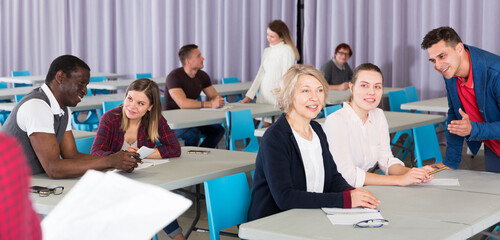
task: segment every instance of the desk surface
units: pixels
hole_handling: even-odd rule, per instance
[[[435,112],[447,113],[449,108],[448,103],[447,97],[443,97],[441,98],[437,98],[420,101],[402,104],[401,105],[401,109],[410,110],[424,111]]]
[[[445,117],[438,115],[418,114],[414,113],[394,112],[388,111],[384,111],[384,113],[388,122],[389,130],[390,133],[394,133],[400,131],[410,129],[421,126],[443,122]],[[267,129],[267,128],[255,129],[255,136],[262,137]],[[319,123],[323,124],[326,119],[321,117],[320,119],[316,119]]]
[[[251,86],[253,82],[237,82],[239,83],[221,84],[215,84],[213,85],[215,89],[220,96],[224,96],[241,94],[245,94]],[[200,95],[205,95],[203,91]]]
[[[171,158],[170,162],[135,171],[131,173],[120,173],[130,178],[145,183],[156,185],[168,190],[172,190],[201,183],[205,181],[233,174],[252,171],[255,167],[256,154],[237,151],[231,151],[215,149],[210,149],[190,147],[182,147],[182,155],[178,158]],[[63,195],[51,195],[48,197],[40,197],[36,194],[30,194],[36,211],[40,214],[46,214],[52,210],[55,206],[71,189],[79,179],[49,179],[46,174],[33,175],[32,181],[32,185],[46,186],[49,185],[60,185],[65,187]],[[211,151],[208,155],[198,154],[188,154],[187,151],[191,149],[198,149],[209,150]]]
[[[96,132],[94,132],[78,130],[73,129],[72,132],[75,139],[85,138],[89,137],[96,136]]]
[[[329,105],[334,105],[341,104],[349,99],[349,98],[351,94],[350,90],[329,90],[328,92],[328,96],[325,102]],[[388,96],[388,92],[395,91],[404,90],[404,88],[400,88],[384,87],[383,90],[383,97],[387,97]]]
[[[9,77],[0,77],[0,82],[18,83],[29,84],[40,84],[45,82],[46,75],[32,75],[30,76]],[[112,73],[92,72],[91,71],[91,76],[104,76],[108,79],[114,79],[123,77],[127,76],[124,74]]]
[[[440,186],[421,186],[415,185],[408,187],[386,186],[371,186],[365,187],[381,200],[379,208],[383,217],[390,221],[388,225],[381,228],[361,229],[345,226],[332,225],[324,213],[318,209],[294,209],[240,225],[239,237],[246,239],[350,239],[354,238],[359,239],[465,239],[474,235],[499,221],[500,217],[500,192],[497,187],[500,182],[500,174],[463,170],[450,170],[436,174],[436,178],[458,178],[461,186],[452,187]]]
[[[282,112],[278,109],[274,108],[274,106],[269,104],[249,103],[245,104],[239,103],[230,103],[226,105],[232,107],[223,111],[217,110],[184,109],[170,110],[162,111],[162,114],[167,121],[171,129],[177,129],[224,123],[226,118],[226,111],[233,111],[245,109],[250,109],[253,117],[262,117],[279,116]]]
[[[0,100],[11,99],[12,99],[17,95],[25,95],[32,91],[32,90],[36,88],[37,87],[30,86],[25,87],[9,88],[4,89],[0,89]]]
[[[87,86],[88,89],[95,89],[112,90],[127,89],[130,84],[136,80],[137,79],[132,79],[134,80],[119,80],[115,81],[97,82],[90,82]],[[155,82],[160,86],[164,86],[165,84],[165,77],[159,77],[155,78],[151,78],[151,80]]]

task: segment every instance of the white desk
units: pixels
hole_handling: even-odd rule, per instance
[[[182,155],[178,158],[171,158],[170,162],[163,164],[135,171],[131,173],[120,173],[130,178],[145,183],[153,184],[168,190],[172,190],[202,183],[205,181],[233,174],[252,171],[255,167],[256,154],[237,151],[231,151],[215,149],[210,149],[190,147],[182,147]],[[49,185],[60,185],[64,187],[64,193],[60,195],[51,195],[48,197],[40,197],[36,194],[30,194],[35,210],[40,214],[46,214],[51,211],[60,200],[68,193],[78,180],[78,178],[72,179],[49,179],[46,174],[33,175],[32,181],[32,185],[46,186]],[[191,149],[198,149],[209,150],[211,151],[208,155],[198,154],[188,154],[187,151]]]
[[[125,97],[124,93],[117,93],[115,94],[108,94],[92,96],[88,97],[84,97],[81,102],[77,104],[78,105],[74,107],[70,107],[71,111],[83,111],[97,109],[101,109],[102,107],[102,103],[105,101],[110,101],[123,100]],[[0,110],[12,111],[15,106],[18,103],[0,103]]]
[[[213,86],[217,92],[220,96],[225,96],[241,94],[245,94],[251,86],[253,82],[237,82],[239,83],[221,84],[214,84]],[[204,91],[200,94],[205,96]]]
[[[386,186],[371,186],[365,187],[381,200],[379,208],[383,217],[389,220],[389,225],[379,228],[360,229],[349,226],[332,225],[323,212],[318,209],[294,209],[240,225],[239,236],[245,239],[381,239],[466,239],[491,226],[500,221],[500,192],[497,186],[500,182],[500,174],[496,174],[462,170],[450,170],[435,174],[437,178],[458,178],[461,186],[448,187],[412,186],[408,187]]]
[[[134,80],[119,80],[115,81],[97,82],[91,82],[87,85],[87,89],[93,89],[112,90],[127,89],[130,84],[136,80],[137,79],[132,79]],[[164,86],[165,84],[165,77],[159,77],[155,78],[150,79],[155,82],[160,86]]]
[[[438,115],[418,114],[414,113],[394,112],[388,111],[384,111],[384,113],[388,122],[389,130],[390,133],[394,133],[400,131],[410,129],[421,126],[443,122],[445,117]],[[255,136],[262,137],[267,129],[267,128],[255,129]],[[319,123],[323,124],[326,119],[321,117],[320,119],[316,119]]]
[[[79,139],[84,138],[96,136],[97,133],[95,132],[86,131],[78,130],[73,129],[72,132],[74,136],[75,139]]]
[[[226,111],[233,111],[245,109],[250,109],[253,117],[264,117],[279,116],[282,112],[278,109],[274,108],[274,106],[269,104],[247,103],[248,104],[236,103],[229,103],[228,106],[232,107],[224,111],[216,110],[185,109],[170,110],[162,111],[162,114],[167,121],[171,129],[177,129],[201,126],[215,124],[223,124],[226,120]]]
[[[12,99],[17,95],[25,95],[32,91],[32,90],[36,88],[37,87],[30,86],[25,87],[9,88],[4,89],[0,89],[0,100],[11,99]]]
[[[328,92],[328,96],[325,102],[329,105],[333,105],[342,104],[343,102],[348,101],[349,98],[351,94],[350,90],[329,90]],[[404,90],[404,88],[400,88],[384,87],[383,90],[383,97],[387,97],[388,96],[388,92],[395,91]]]
[[[436,112],[447,113],[449,108],[448,103],[447,97],[443,97],[441,98],[437,98],[414,102],[409,103],[401,104],[401,109],[408,110],[427,111],[432,112]]]
[[[31,76],[7,77],[0,77],[0,82],[16,83],[29,84],[33,85],[36,84],[41,84],[45,82],[46,75],[33,75]],[[127,75],[123,74],[111,73],[91,72],[91,76],[104,76],[108,79],[114,79],[124,77]]]

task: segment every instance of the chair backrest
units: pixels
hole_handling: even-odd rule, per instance
[[[237,83],[239,82],[237,77],[230,77],[226,78],[222,78],[222,80],[221,78],[222,84]]]
[[[15,102],[20,102],[21,100],[25,95],[15,95]]]
[[[104,76],[92,76],[91,78],[90,76],[89,82],[103,82],[107,81],[106,77]],[[84,96],[92,96],[94,95],[92,90],[91,89],[87,89],[87,95]],[[107,93],[110,91],[104,90],[105,92],[100,91],[103,93]]]
[[[442,162],[443,159],[438,140],[434,124],[429,124],[421,127],[413,128],[413,134],[415,145],[415,154],[417,165],[417,167],[422,167],[422,161],[434,158],[435,159],[435,163]]]
[[[90,154],[93,143],[95,138],[95,136],[90,137],[77,139],[75,141],[78,152],[89,154]]]
[[[235,144],[235,140],[244,140],[248,138],[251,140],[243,151],[250,152],[258,152],[258,141],[254,134],[255,128],[252,115],[250,109],[244,109],[242,110],[234,111],[230,111],[226,112],[226,123],[228,128],[229,136],[229,142],[230,150],[237,150]]]
[[[251,199],[251,195],[245,172],[223,177],[204,182],[206,203],[207,209],[207,214],[211,239],[216,240],[220,239],[219,232],[223,229],[243,223],[247,222],[247,215]]]
[[[140,79],[145,78],[151,79],[152,78],[152,74],[150,73],[136,73],[136,79]]]
[[[11,75],[12,77],[25,76],[30,76],[30,71],[28,70],[25,70],[21,71],[11,71]]]
[[[101,104],[103,104],[103,113],[104,113],[112,109],[117,107],[124,102],[122,101],[124,100],[117,100],[115,101],[105,101]]]
[[[411,112],[408,110],[402,110],[400,107],[401,104],[408,103],[408,98],[406,93],[405,90],[401,90],[397,91],[394,91],[388,92],[388,96],[390,109],[391,111],[400,112]]]
[[[407,95],[408,101],[410,102],[414,102],[419,101],[419,98],[417,93],[416,88],[415,86],[408,86],[410,87],[405,87],[404,89]]]
[[[326,106],[324,109],[325,117],[326,117],[332,113],[342,108],[342,105],[338,104],[339,105]]]
[[[0,89],[3,89],[8,87],[6,82],[0,82]]]

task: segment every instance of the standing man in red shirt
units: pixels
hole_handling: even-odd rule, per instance
[[[443,162],[435,165],[438,167],[446,166],[457,169],[460,163],[464,138],[473,154],[476,154],[483,141],[485,146],[485,171],[500,173],[500,56],[494,54],[475,47],[463,44],[458,34],[451,27],[441,27],[432,30],[425,36],[421,44],[422,49],[427,50],[429,61],[433,64],[435,69],[442,74],[445,80],[449,105],[447,121],[448,128],[446,156]]]

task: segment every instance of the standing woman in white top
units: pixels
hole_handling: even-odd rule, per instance
[[[248,103],[255,97],[258,91],[257,103],[275,104],[276,102],[275,96],[273,95],[272,90],[278,87],[280,79],[287,70],[294,64],[295,60],[299,60],[300,56],[291,37],[290,32],[286,24],[280,20],[274,20],[268,24],[267,33],[267,39],[270,45],[269,47],[264,50],[260,67],[251,87],[247,92],[245,98],[239,102],[244,103]],[[263,127],[269,127],[272,121],[271,118],[263,118]]]
[[[349,102],[344,102],[343,108],[328,116],[323,126],[329,143],[329,148],[339,171],[349,184],[355,187],[366,185],[398,185],[403,186],[431,181],[434,176],[427,173],[434,169],[428,165],[421,168],[406,168],[402,161],[394,157],[390,148],[390,140],[387,122],[383,110],[378,108],[383,92],[383,78],[381,70],[375,65],[370,63],[366,63],[359,66],[354,70],[352,83],[348,83],[352,94]],[[381,175],[368,172],[376,163],[386,175]]]

